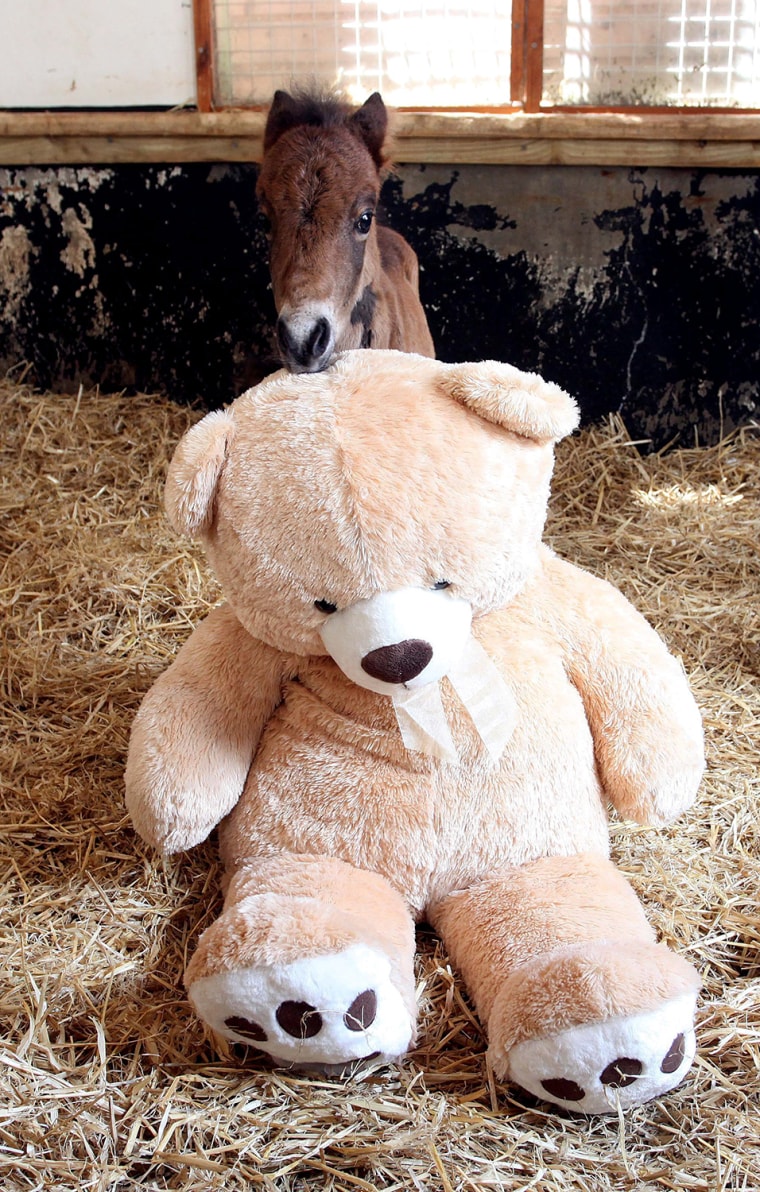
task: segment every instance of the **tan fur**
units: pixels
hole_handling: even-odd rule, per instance
[[[127,806],[138,832],[155,846],[170,853],[199,844],[237,802],[251,762],[256,740],[280,700],[283,669],[279,655],[246,633],[227,605],[212,612],[178,654],[171,668],[157,679],[133,724],[126,770]],[[210,676],[230,695],[225,698],[209,688]]]
[[[453,366],[443,380],[444,388],[451,396],[489,421],[540,442],[555,442],[571,433],[577,425],[577,408],[560,387],[545,381],[536,374],[528,374],[510,366],[499,363],[490,371],[487,363],[475,370],[468,364]]]
[[[704,764],[700,718],[680,667],[648,624],[612,586],[561,560],[541,543],[552,462],[552,441],[576,423],[577,409],[557,387],[493,362],[463,367],[393,352],[350,352],[319,376],[277,375],[237,400],[222,419],[193,430],[177,451],[167,484],[167,502],[177,523],[201,535],[230,603],[208,617],[145,698],[133,730],[127,772],[128,804],[138,831],[167,852],[191,846],[220,823],[220,845],[229,880],[224,913],[205,935],[187,979],[253,963],[287,963],[296,956],[322,955],[360,938],[388,955],[407,1006],[412,990],[412,920],[431,915],[472,991],[501,1064],[513,1042],[611,1015],[634,1014],[698,984],[692,967],[656,945],[637,899],[608,859],[607,807],[642,821],[668,821],[691,803]],[[314,601],[328,601],[340,608],[403,587],[430,589],[443,580],[473,607],[473,632],[507,684],[515,706],[515,729],[498,764],[492,764],[466,711],[445,678],[440,691],[459,760],[454,764],[405,749],[389,698],[353,684],[327,655],[319,632],[326,615]]]
[[[379,874],[357,869],[333,858],[281,854],[264,861],[256,861],[236,871],[227,891],[224,913],[209,932],[203,934],[185,975],[187,985],[209,974],[244,963],[288,963],[302,955],[305,941],[318,941],[315,954],[335,952],[359,940],[387,953],[410,1013],[414,1015],[413,958],[415,944],[413,924],[403,898]]]
[[[225,411],[216,411],[198,423],[185,435],[175,456],[165,495],[167,514],[176,531],[195,538],[209,527],[212,518],[214,494],[233,433],[233,422]]]
[[[590,854],[567,857],[543,857],[520,868],[510,868],[463,891],[458,891],[430,908],[430,916],[473,995],[480,1017],[488,1024],[497,1074],[507,1076],[506,1054],[513,1045],[540,1034],[554,1034],[574,1026],[624,1014],[643,1012],[662,999],[697,989],[699,982],[692,965],[654,942],[654,934],[631,887],[608,859]]]

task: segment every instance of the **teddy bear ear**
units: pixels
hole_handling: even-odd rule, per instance
[[[483,418],[517,434],[543,444],[560,440],[573,431],[579,423],[579,412],[576,402],[559,386],[545,380],[537,374],[524,372],[509,364],[495,361],[448,365],[441,379],[445,392]]]
[[[215,491],[233,433],[233,420],[227,411],[216,411],[209,414],[191,428],[179,442],[169,466],[165,490],[165,507],[170,521],[175,530],[192,538],[198,537],[209,528],[213,515]]]

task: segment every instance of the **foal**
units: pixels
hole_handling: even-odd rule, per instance
[[[345,102],[308,95],[296,96],[276,90],[264,133],[264,153],[257,189],[259,204],[271,227],[270,266],[277,317],[277,341],[284,365],[294,372],[316,372],[326,367],[336,352],[351,348],[392,348],[434,357],[433,344],[418,293],[418,260],[413,250],[397,232],[376,222],[388,116],[381,96],[376,92],[355,112]]]

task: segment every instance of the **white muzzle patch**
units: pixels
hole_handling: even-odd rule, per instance
[[[493,763],[499,760],[514,728],[516,713],[513,695],[492,661],[471,633],[472,615],[469,603],[444,591],[409,588],[376,595],[330,615],[320,633],[328,652],[346,676],[360,686],[391,697],[405,747],[449,761],[458,760],[441,699],[439,680],[446,676],[470,716]]]

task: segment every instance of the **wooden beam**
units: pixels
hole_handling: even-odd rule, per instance
[[[544,19],[544,0],[526,0],[525,76],[525,110],[529,113],[538,112],[543,97],[543,41]]]
[[[645,110],[614,112],[545,111],[540,113],[419,110],[400,109],[392,112],[393,136],[402,140],[409,137],[456,139],[476,136],[480,139],[531,138],[625,139],[760,141],[760,112],[670,112],[653,114]],[[96,136],[101,137],[175,137],[262,136],[266,118],[265,110],[233,109],[203,114],[192,109],[177,109],[169,111],[0,111],[0,140],[10,137]]]
[[[583,140],[567,138],[499,139],[409,137],[398,142],[394,159],[397,164],[438,163],[444,164],[515,165],[658,166],[697,168],[741,168],[760,169],[760,142],[737,141]],[[116,137],[7,138],[0,141],[0,166],[106,166],[119,163],[170,164],[193,162],[222,163],[255,163],[261,160],[262,141],[260,137]]]
[[[760,163],[760,113],[697,113],[681,114],[544,112],[524,113],[399,111],[393,114],[394,158],[397,162],[576,164],[619,164],[757,168]],[[117,162],[260,161],[265,115],[263,111],[229,111],[204,113],[184,110],[168,112],[0,112],[0,165],[108,164]]]
[[[611,138],[637,140],[670,140],[707,141],[712,140],[755,141],[760,139],[760,112],[663,112],[653,113],[643,110],[620,112],[583,112],[576,109],[543,111],[536,113],[514,112],[486,112],[396,111],[393,117],[394,136],[402,139],[409,136],[494,139],[535,137],[540,138],[576,138],[590,141]]]
[[[145,134],[137,136],[96,136],[14,137],[0,139],[0,166],[86,166],[105,166],[122,163],[171,164],[196,162],[223,163],[261,161],[262,138],[230,138],[223,136],[152,136]]]
[[[524,105],[525,99],[525,62],[527,29],[526,22],[526,12],[527,0],[512,0],[511,15],[512,22],[510,92],[510,98],[512,103]]]
[[[598,139],[547,138],[483,140],[472,137],[459,139],[408,138],[401,142],[395,157],[397,163],[520,165],[627,166],[638,167],[651,166],[697,168],[760,168],[760,142],[722,140],[718,141]]]
[[[197,105],[200,112],[211,112],[214,101],[214,85],[213,81],[214,61],[214,38],[212,0],[193,0],[195,52],[197,91]]]

